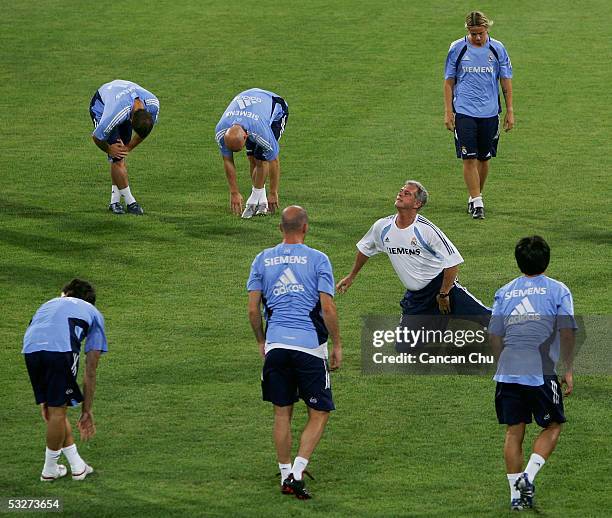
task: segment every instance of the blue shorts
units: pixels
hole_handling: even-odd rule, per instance
[[[113,144],[121,140],[125,146],[131,141],[132,135],[132,127],[130,119],[128,119],[113,129],[106,140],[109,144]],[[104,109],[104,105],[98,91],[96,91],[90,103],[90,116],[94,125],[95,129],[100,121]],[[111,162],[119,162],[124,159],[113,158],[109,154],[108,159]]]
[[[282,111],[279,117],[271,123],[271,129],[274,136],[278,142],[279,142],[285,129],[289,114],[288,106],[282,97],[272,97],[272,108],[271,113],[273,113],[277,104],[281,105]],[[252,156],[259,160],[266,160],[264,155],[265,149],[249,139],[248,138],[245,145],[247,156]]]
[[[286,406],[294,404],[299,398],[303,399],[307,406],[320,411],[330,411],[335,410],[332,394],[328,364],[326,360],[303,352],[286,349],[273,349],[266,354],[262,375],[262,392],[263,400],[271,402],[277,406]]]
[[[456,113],[455,118],[455,140],[456,154],[457,158],[468,159],[477,159],[480,161],[486,161],[496,156],[499,137],[499,116],[487,118],[478,118]]]
[[[563,399],[560,385],[556,376],[545,376],[543,385],[535,386],[498,382],[496,386],[495,399],[496,412],[499,424],[513,425],[524,423],[528,424],[532,422],[532,414],[538,425],[545,428],[554,422],[561,424],[567,421],[564,414]]]
[[[59,352],[39,351],[31,353],[24,354],[27,369],[34,392],[36,404],[46,403],[50,407],[75,406],[84,400],[77,382],[77,378],[79,359],[79,354],[71,352]]]

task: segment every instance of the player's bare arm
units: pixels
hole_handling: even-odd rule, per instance
[[[349,289],[358,273],[368,260],[370,258],[359,251],[358,250],[353,267],[349,275],[340,280],[337,284],[336,287],[339,293],[345,293]]]
[[[444,98],[445,108],[444,123],[446,128],[450,131],[454,131],[455,127],[455,118],[452,106],[452,102],[453,90],[455,82],[455,78],[449,78],[444,81]]]
[[[269,173],[270,180],[269,183],[269,191],[267,195],[268,207],[268,211],[273,214],[279,207],[279,198],[278,194],[279,186],[280,172],[280,168],[279,157],[278,157],[270,162]]]
[[[336,307],[332,296],[324,292],[320,292],[320,299],[324,323],[332,338],[333,346],[330,357],[330,370],[336,370],[341,366],[342,358],[342,345],[340,336],[338,320]]]
[[[265,335],[264,333],[260,306],[261,304],[261,291],[249,291],[248,298],[248,312],[249,320],[257,342],[261,356],[264,357],[265,353],[264,349],[265,345]]]
[[[443,278],[442,285],[440,289],[440,293],[437,295],[437,300],[440,311],[442,314],[446,314],[450,313],[451,309],[450,302],[449,293],[453,286],[453,284],[457,277],[458,266],[454,266],[449,268],[444,269],[444,273]]]
[[[495,357],[496,361],[499,360],[503,347],[503,338],[500,336],[492,334],[489,334],[489,342],[493,353]]]
[[[562,328],[560,331],[560,346],[561,358],[565,370],[560,383],[565,386],[564,395],[568,396],[572,393],[574,384],[573,379],[573,365],[575,342],[575,330],[571,328]]]
[[[140,137],[135,131],[129,143],[126,147],[129,152],[130,152],[141,143],[143,142],[144,138]]]
[[[237,180],[237,175],[233,155],[229,156],[223,156],[223,164],[230,191],[230,206],[231,212],[237,215],[241,214],[243,210],[243,199],[238,187]]]
[[[92,410],[96,386],[96,372],[98,363],[101,353],[99,350],[92,350],[86,353],[86,366],[83,381],[83,400],[81,416],[78,421],[78,428],[80,432],[82,440],[86,441],[94,436],[96,431]]]
[[[504,130],[507,132],[511,130],[514,126],[514,116],[512,94],[512,80],[509,78],[501,78],[500,81],[503,95],[505,100],[506,108],[506,112],[504,118]]]

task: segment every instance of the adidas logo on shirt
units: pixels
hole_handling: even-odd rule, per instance
[[[515,307],[512,311],[509,318],[508,324],[522,323],[528,321],[536,321],[540,320],[540,314],[536,312],[528,297],[524,297]]]
[[[277,296],[286,294],[291,292],[296,293],[305,291],[304,286],[298,283],[298,281],[291,269],[292,268],[286,268],[282,273],[278,280],[274,286],[273,294]]]

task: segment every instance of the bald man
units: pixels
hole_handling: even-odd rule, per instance
[[[279,156],[279,141],[284,131],[289,112],[287,104],[283,98],[274,93],[256,88],[239,93],[229,104],[215,129],[215,138],[219,146],[230,191],[230,208],[233,213],[246,219],[256,216],[263,216],[275,212],[278,207],[278,190],[280,173]],[[243,198],[239,190],[233,154],[242,150],[244,147],[249,161],[252,190],[244,208]],[[266,194],[265,182],[269,176],[269,193]]]
[[[312,498],[304,485],[303,474],[308,462],[324,431],[330,412],[334,410],[329,371],[339,368],[342,360],[342,347],[335,304],[333,298],[335,289],[331,263],[325,254],[303,244],[308,228],[308,218],[305,210],[298,206],[289,206],[282,212],[280,227],[284,241],[275,247],[264,250],[253,261],[247,286],[249,317],[261,355],[265,358],[262,375],[262,387],[263,399],[272,403],[274,408],[274,437],[281,478],[281,492],[302,499]],[[291,464],[292,437],[291,422],[294,405],[301,398],[308,408],[308,420],[301,436],[297,455]],[[329,366],[327,344],[329,335],[333,341]],[[262,305],[267,323],[265,333],[262,323]]]

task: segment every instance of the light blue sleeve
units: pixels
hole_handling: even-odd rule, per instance
[[[325,254],[321,254],[321,259],[318,264],[317,269],[317,288],[319,292],[327,293],[333,297],[335,294],[335,286],[332,267],[329,258]]]
[[[229,157],[233,156],[233,152],[231,151],[225,146],[223,137],[221,137],[217,142],[220,149],[220,151],[223,156]]]
[[[105,330],[104,319],[101,313],[97,311],[94,317],[86,338],[85,351],[86,353],[93,350],[98,350],[103,353],[108,352],[107,340],[105,334]]]
[[[99,123],[92,134],[99,140],[106,141],[108,136],[116,126],[120,124],[129,118],[131,109],[130,105],[129,104],[122,106],[116,106],[117,109],[112,110],[105,106],[105,108]]]
[[[445,79],[455,78],[457,70],[456,69],[457,50],[460,45],[451,45],[448,52],[445,65]]]
[[[151,103],[147,102],[146,106],[146,110],[151,114],[153,118],[154,124],[157,124],[159,112],[159,104]]]
[[[222,155],[228,157],[233,156],[233,153],[225,146],[224,139],[224,134],[227,129],[226,125],[222,124],[223,118],[215,128],[215,139]]]
[[[261,260],[263,252],[256,256],[252,263],[249,277],[247,283],[247,291],[263,291],[263,279],[262,264]]]
[[[499,57],[499,70],[500,78],[508,78],[508,79],[512,78],[513,73],[512,69],[512,65],[508,54],[504,46],[500,45],[498,49]]]
[[[503,313],[502,304],[503,297],[501,291],[502,290],[498,290],[494,297],[494,302],[492,310],[492,315],[489,323],[488,330],[489,334],[499,336],[505,336],[505,321]]]
[[[557,324],[559,328],[566,328],[577,329],[577,325],[574,316],[574,310],[573,299],[571,293],[567,287],[563,285],[563,289],[560,293],[560,298],[557,311]]]

